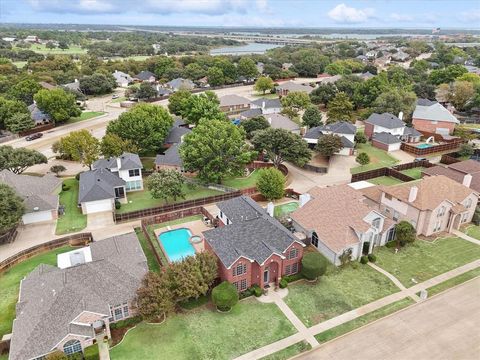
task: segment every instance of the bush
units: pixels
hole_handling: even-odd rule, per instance
[[[218,310],[223,311],[228,311],[239,301],[239,296],[235,287],[235,286],[227,281],[224,281],[212,290],[212,301],[216,306]]]
[[[289,283],[297,281],[303,278],[303,274],[300,272],[292,275],[283,276],[285,277],[281,278],[285,280]]]
[[[282,198],[284,195],[284,190],[286,179],[284,175],[277,169],[273,167],[257,170],[259,173],[256,183],[256,186],[259,192],[268,200],[273,200]]]
[[[99,354],[99,349],[97,344],[94,344],[94,345],[87,347],[84,350],[84,360],[98,360],[100,359]]]
[[[127,327],[131,327],[141,322],[142,320],[143,319],[139,316],[134,316],[136,317],[132,317],[113,323],[110,324],[110,329],[118,329]]]
[[[354,141],[357,143],[363,144],[367,142],[367,138],[365,134],[362,132],[358,132],[355,134]]]
[[[66,191],[70,190],[70,186],[69,186],[64,183],[62,185],[62,191]]]
[[[302,273],[307,279],[312,280],[316,280],[320,276],[321,276],[325,273],[327,265],[327,260],[320,253],[316,252],[310,252],[303,255],[302,261]]]
[[[84,172],[78,172],[80,173],[76,174],[75,178],[78,182],[79,181],[80,175]]]
[[[369,155],[365,152],[362,152],[358,154],[356,158],[356,162],[360,164],[361,165],[366,165],[370,163],[370,159]]]
[[[388,242],[384,245],[388,248],[395,248],[396,246],[396,242],[394,241],[389,241],[391,242]]]
[[[252,288],[253,293],[255,296],[256,297],[260,297],[263,293],[263,292],[259,285],[255,284]]]
[[[49,354],[44,358],[47,360],[67,360],[68,358],[66,355],[66,354],[59,350],[55,350],[55,351]]]
[[[284,278],[282,278],[279,283],[279,287],[282,288],[282,289],[287,287],[288,285],[287,279],[286,281]]]
[[[74,353],[67,356],[67,359],[70,360],[82,360],[84,359],[83,354],[82,352],[76,352],[78,353]]]
[[[368,257],[364,255],[362,257],[361,255],[360,263],[363,264],[367,264],[368,262]]]
[[[376,261],[376,256],[373,254],[368,254],[368,260],[373,263],[377,262]]]
[[[121,204],[120,201],[116,200],[115,201],[115,209],[117,209],[117,210],[121,208]]]
[[[350,266],[354,269],[358,269],[359,265],[358,262],[352,262]]]

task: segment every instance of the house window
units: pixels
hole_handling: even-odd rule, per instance
[[[437,214],[437,218],[438,217],[444,216],[446,209],[446,208],[447,207],[443,206],[438,210]]]
[[[287,265],[285,268],[285,272],[284,270],[285,275],[290,275],[291,273],[291,265]]]
[[[237,282],[234,282],[233,284],[236,288],[238,293],[239,292],[244,291],[246,290],[248,286],[247,279],[243,279]]]
[[[471,207],[472,205],[472,199],[468,199],[465,206],[467,209]]]
[[[70,340],[65,343],[63,347],[63,350],[66,355],[70,355],[79,352],[83,351],[82,350],[81,344],[79,340]]]
[[[140,169],[131,169],[133,170],[129,170],[129,176],[131,177],[136,176],[140,176]]]
[[[441,227],[441,220],[437,220],[435,224],[435,226],[433,230],[435,232],[439,231]]]
[[[123,307],[124,317],[128,317],[129,315],[129,310],[128,306],[125,306]]]
[[[380,228],[380,224],[381,220],[380,218],[377,218],[372,221],[372,225],[375,229],[379,229]]]
[[[134,190],[140,190],[142,187],[142,181],[140,180],[136,180],[134,181],[130,181],[126,182],[126,189],[127,191]]]
[[[293,259],[297,257],[298,255],[298,249],[294,248],[292,248],[289,253],[287,257],[287,259]]]
[[[246,274],[247,270],[246,268],[246,264],[239,263],[236,267],[233,268],[233,276],[239,276],[245,274]]]
[[[318,236],[315,231],[314,233],[313,231],[312,236],[312,240],[311,238],[312,244],[313,245],[318,248],[319,238],[318,240]]]
[[[114,317],[115,321],[117,321],[123,319],[123,313],[122,308],[116,308],[114,311]]]
[[[396,221],[399,219],[399,215],[398,211],[394,210],[393,213],[393,220]]]
[[[468,214],[466,213],[464,214],[462,214],[461,222],[463,223],[467,221],[468,217]]]
[[[291,274],[296,274],[298,271],[298,264],[300,263],[295,263],[293,264],[292,265]]]

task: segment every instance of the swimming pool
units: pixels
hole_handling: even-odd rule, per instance
[[[195,250],[191,244],[189,240],[192,234],[187,228],[182,228],[174,230],[168,231],[162,233],[158,236],[158,240],[160,244],[163,248],[169,260],[173,262],[182,260],[182,258],[193,255],[195,254]]]
[[[420,149],[423,149],[433,147],[433,145],[425,143],[421,144],[418,144],[416,147]]]

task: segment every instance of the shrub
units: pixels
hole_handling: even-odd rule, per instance
[[[98,360],[100,359],[99,354],[99,349],[97,344],[94,344],[94,345],[87,347],[84,350],[84,360]]]
[[[121,208],[121,204],[120,201],[116,200],[115,201],[115,209],[117,209],[117,210]]]
[[[358,269],[359,265],[358,262],[353,262],[352,261],[351,266],[353,269]]]
[[[302,259],[302,273],[307,279],[312,280],[316,280],[320,276],[321,276],[325,273],[327,265],[327,260],[320,253],[316,252],[309,252],[304,255]]]
[[[377,262],[376,261],[376,256],[373,254],[368,254],[368,260],[373,263]]]
[[[260,297],[263,293],[263,292],[259,285],[256,284],[252,287],[253,293],[255,296],[256,297]]]
[[[284,279],[289,283],[296,281],[297,281],[303,278],[303,274],[301,272],[291,275],[284,276],[282,279]]]
[[[384,245],[388,248],[395,248],[396,246],[396,242],[394,241],[389,241],[391,242],[388,242]]]
[[[134,316],[136,317],[132,317],[122,320],[110,324],[110,329],[118,329],[127,327],[131,327],[141,322],[142,320],[143,319],[139,316]]]
[[[212,301],[216,306],[218,310],[223,311],[228,311],[238,302],[239,298],[237,291],[234,285],[228,282],[229,281],[224,281],[212,290]]]
[[[367,138],[363,132],[357,132],[355,135],[354,140],[356,143],[360,143],[362,144],[367,142]]]
[[[80,175],[84,172],[78,172],[80,173],[76,174],[75,178],[78,182],[79,181]]]
[[[254,294],[254,290],[253,287],[251,287],[244,291],[239,293],[239,298],[240,300],[251,296]]]
[[[64,183],[62,185],[62,191],[66,191],[70,190],[70,186],[69,186]]]
[[[362,152],[358,154],[356,158],[356,162],[360,164],[361,165],[366,165],[370,163],[370,159],[369,155],[365,152]]]
[[[268,200],[273,200],[282,198],[284,195],[284,188],[286,180],[285,176],[281,172],[272,166],[271,168],[258,169],[259,175],[256,182],[256,186],[259,192]]]
[[[279,283],[279,287],[282,288],[282,289],[287,287],[288,285],[287,279],[286,281],[284,278],[282,278]]]
[[[368,257],[364,255],[362,257],[361,255],[360,263],[363,264],[367,264],[368,262]]]
[[[57,350],[49,354],[44,358],[47,360],[67,360],[68,358],[66,355],[66,354],[59,350]]]

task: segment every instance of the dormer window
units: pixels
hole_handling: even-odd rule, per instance
[[[372,226],[376,229],[380,229],[381,219],[379,218],[377,218],[372,221]]]

